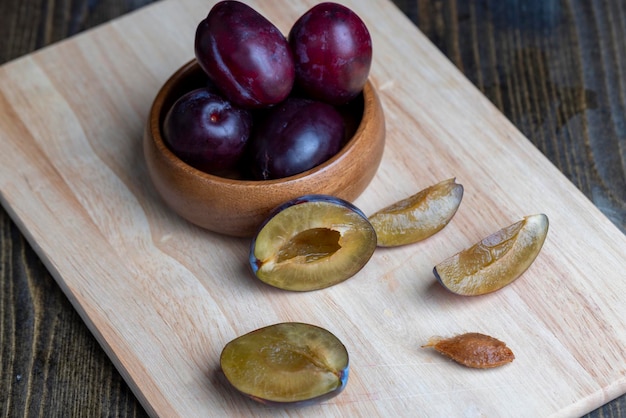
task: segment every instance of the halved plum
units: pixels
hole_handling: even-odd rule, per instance
[[[249,260],[253,273],[262,281],[277,288],[296,291],[307,291],[325,288],[341,282],[355,275],[370,259],[377,245],[376,232],[362,211],[352,204],[336,197],[325,195],[307,195],[292,200],[278,207],[262,225],[251,244]]]
[[[326,399],[337,395],[344,389],[348,381],[349,359],[347,350],[343,343],[331,332],[318,326],[296,322],[285,322],[261,328],[241,336],[226,344],[221,354],[220,364],[226,378],[235,389],[257,401],[268,404],[294,404],[301,405]]]

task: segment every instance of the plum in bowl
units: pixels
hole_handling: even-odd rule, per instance
[[[209,80],[195,59],[182,66],[162,86],[152,104],[144,134],[143,148],[149,174],[155,188],[166,204],[176,213],[190,222],[208,230],[225,235],[251,238],[273,209],[285,202],[300,196],[310,194],[327,194],[351,201],[357,198],[369,184],[376,172],[382,158],[385,141],[385,123],[383,111],[377,92],[369,79],[359,97],[339,109],[345,123],[346,141],[335,155],[320,165],[295,175],[269,180],[254,180],[211,174],[196,168],[181,160],[166,144],[163,133],[163,122],[168,111],[178,98],[187,92],[206,85]]]

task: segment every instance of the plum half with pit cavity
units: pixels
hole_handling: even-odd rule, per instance
[[[249,260],[253,273],[262,281],[277,288],[296,291],[307,291],[321,289],[343,282],[361,270],[370,259],[377,245],[377,240],[375,230],[361,210],[347,201],[329,195],[307,195],[292,200],[278,207],[262,225],[251,244]]]

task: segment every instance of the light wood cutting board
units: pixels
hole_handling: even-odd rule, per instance
[[[291,293],[264,286],[247,272],[248,240],[222,237],[196,228],[177,217],[161,202],[149,180],[140,143],[151,100],[168,75],[192,58],[195,26],[215,1],[165,0],[86,33],[0,67],[0,197],[3,204],[149,412],[162,417],[241,416],[448,416],[525,417],[581,415],[626,392],[626,237],[599,212],[389,1],[346,1],[366,22],[373,36],[375,60],[371,76],[381,95],[387,122],[387,147],[376,178],[356,202],[367,214],[450,176],[465,186],[465,197],[453,221],[428,241],[400,248],[377,250],[369,264],[353,278],[332,288],[308,293]],[[327,402],[302,409],[268,408],[243,398],[228,386],[219,371],[219,353],[226,342],[253,329],[283,321],[301,321],[323,326],[343,340],[351,356],[351,376],[345,392]],[[507,288],[488,296],[469,298],[452,295],[436,284],[431,268],[441,260],[528,214],[546,212],[551,229],[541,254],[524,276]],[[494,370],[470,370],[419,347],[435,334],[445,336],[468,331],[484,332],[505,341],[517,354],[514,363]],[[250,3],[285,31],[314,1],[261,0]]]

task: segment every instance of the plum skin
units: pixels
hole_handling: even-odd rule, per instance
[[[350,9],[334,2],[325,2],[315,6],[301,16],[293,25],[287,37],[292,50],[295,64],[296,86],[300,88],[310,97],[336,105],[343,104],[356,97],[363,88],[368,78],[372,60],[372,42],[370,34],[364,22]]]
[[[182,160],[194,167],[209,173],[215,173],[232,168],[239,160],[243,154],[250,135],[252,124],[252,115],[246,110],[237,108],[221,97],[203,88],[198,88],[186,93],[177,100],[168,111],[163,122],[163,133],[164,139],[169,148]]]
[[[194,43],[195,55],[201,67],[215,83],[227,99],[239,106],[249,108],[266,107],[280,102],[288,96],[292,89],[295,78],[295,70],[292,53],[285,37],[276,26],[248,5],[234,0],[225,0],[217,3],[197,26]]]
[[[288,177],[308,170],[324,162],[336,154],[342,147],[345,138],[345,126],[343,118],[335,108],[328,104],[295,97],[291,97],[269,111],[264,119],[255,130],[250,141],[250,162],[254,177],[260,180],[265,180]]]

